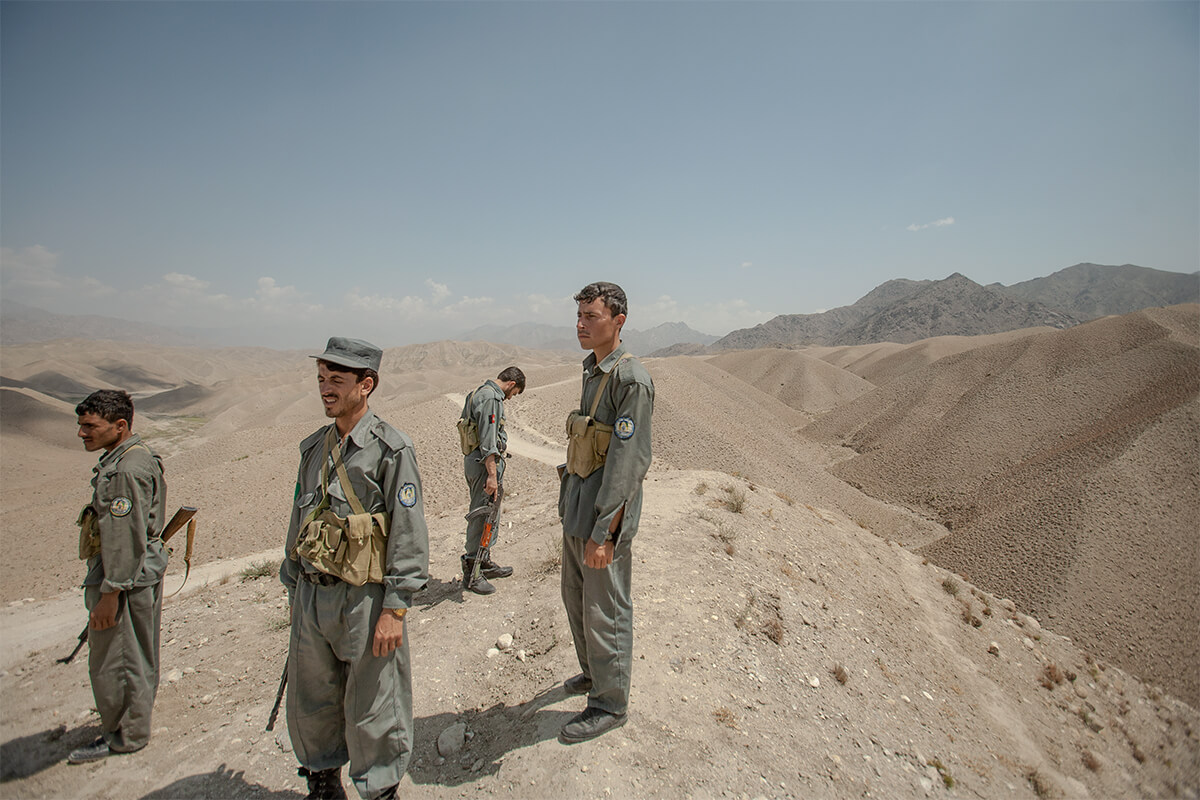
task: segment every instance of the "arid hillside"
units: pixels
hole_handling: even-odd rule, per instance
[[[1127,650],[1110,655],[1074,631],[1120,606],[1120,592],[1053,609],[985,583],[987,576],[913,551],[956,541],[959,518],[945,515],[899,478],[895,496],[846,471],[882,452],[886,468],[908,463],[931,470],[964,498],[968,481],[996,480],[1013,433],[987,418],[1061,384],[1108,399],[1076,410],[1080,416],[1130,406],[1127,387],[1145,358],[1161,371],[1196,347],[1195,308],[1166,310],[1057,333],[824,353],[746,352],[726,361],[685,356],[645,360],[656,384],[653,461],[635,554],[636,662],[630,724],[575,748],[556,742],[557,729],[582,705],[559,686],[576,668],[559,592],[555,465],[565,456],[565,413],[578,402],[580,353],[557,353],[475,343],[442,343],[387,351],[373,409],[414,438],[421,469],[431,545],[431,579],[407,625],[414,656],[416,754],[401,794],[413,797],[1038,797],[1087,798],[1200,796],[1200,714],[1166,678],[1126,667],[1145,630],[1120,629]],[[288,643],[285,595],[275,579],[293,489],[298,441],[324,423],[307,352],[240,352],[69,342],[5,349],[0,365],[0,545],[20,569],[0,589],[0,710],[0,796],[18,798],[299,798],[303,793],[283,721],[274,734],[262,732]],[[142,752],[79,768],[63,764],[66,752],[97,735],[84,660],[60,666],[83,621],[75,519],[96,459],[76,441],[71,386],[115,385],[124,374],[138,394],[135,427],[165,458],[171,503],[201,508],[192,580],[163,610],[163,675],[151,744]],[[527,370],[529,388],[507,404],[511,458],[496,559],[517,569],[493,597],[462,596],[457,572],[467,499],[454,426],[465,393],[512,362]],[[1075,502],[1080,521],[1099,528],[1114,508],[1104,492],[1155,495],[1161,474],[1185,475],[1196,449],[1181,428],[1196,421],[1193,398],[1139,423],[1130,445],[1095,471],[1088,459],[1062,460],[1055,480],[1101,488],[1051,499]],[[1058,564],[1030,562],[1021,589],[1062,579]],[[1021,502],[1041,504],[1040,481],[995,483]],[[438,739],[457,723],[466,727],[454,752],[438,752]],[[1011,393],[991,396],[977,387],[988,371]],[[1163,596],[1184,605],[1194,583],[1163,587]],[[959,452],[966,436],[996,436],[986,448]],[[872,388],[864,374],[886,362],[889,379]],[[961,540],[966,553],[999,546],[981,537]],[[170,591],[182,576],[178,548],[167,579]],[[1141,609],[1139,624],[1158,632],[1156,612]],[[889,451],[892,440],[937,452]],[[1058,341],[1092,328],[1105,336]],[[1125,371],[1099,366],[1106,351]],[[859,456],[846,443],[869,434]],[[496,647],[502,633],[514,637],[511,650]],[[1091,378],[1113,373],[1113,387]]]
[[[931,559],[1017,601],[1099,653],[1196,701],[1200,692],[1200,531],[1196,523],[1200,509],[1200,306],[1186,305],[1102,319],[1065,331],[1039,334],[942,358],[828,414],[804,429],[805,437],[851,448],[857,455],[833,468],[834,473],[871,495],[912,508],[944,524],[950,534],[919,549]]]

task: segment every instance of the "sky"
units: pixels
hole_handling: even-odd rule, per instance
[[[619,282],[630,297],[627,326],[641,330],[676,320],[715,336],[787,313],[811,313],[850,304],[889,279],[937,280],[959,272],[980,283],[1017,283],[1085,262],[1192,272],[1200,268],[1200,2],[8,2],[0,4],[0,298],[63,314],[97,314],[204,332],[227,343],[310,349],[332,334],[369,339],[384,347],[459,337],[477,326],[528,322],[573,325],[575,292],[595,279]]]

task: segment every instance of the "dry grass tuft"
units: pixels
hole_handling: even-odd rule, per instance
[[[746,506],[747,500],[747,496],[745,492],[735,487],[725,487],[728,496],[725,501],[726,506],[732,513],[742,513]]]
[[[788,506],[792,506],[795,504],[795,500],[790,496],[786,493],[777,491],[775,494],[780,499],[784,501]]]
[[[278,575],[280,563],[269,559],[264,559],[250,564],[241,570],[240,575],[242,581],[251,580],[266,577],[274,577]]]
[[[849,676],[847,671],[841,663],[835,665],[831,671],[836,680],[843,685],[847,683]]]
[[[958,582],[952,577],[947,576],[942,582],[942,586],[945,591],[952,596],[957,596],[960,589]]]
[[[1044,667],[1043,673],[1039,681],[1044,688],[1051,690],[1065,682],[1066,676],[1056,663],[1051,662]]]
[[[1099,772],[1102,766],[1101,762],[1097,756],[1089,750],[1084,749],[1082,753],[1082,758],[1083,762],[1088,769],[1093,772]]]
[[[732,729],[737,729],[737,724],[736,715],[728,708],[723,706],[713,710],[713,716],[719,723],[723,724]]]
[[[1036,795],[1044,800],[1048,800],[1051,798],[1057,798],[1058,794],[1052,781],[1036,768],[1030,768],[1026,773],[1026,777]]]
[[[709,488],[707,482],[701,482],[694,488],[694,493],[702,496],[706,494]]]

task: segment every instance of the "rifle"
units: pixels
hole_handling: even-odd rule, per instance
[[[503,482],[498,480],[496,492],[491,502],[469,512],[464,519],[469,521],[479,516],[486,515],[484,529],[481,536],[480,545],[475,556],[470,580],[465,582],[468,586],[479,579],[481,569],[490,549],[494,532],[499,519],[500,510],[503,494]]]
[[[190,572],[190,559],[195,530],[195,522],[193,518],[199,509],[193,507],[181,506],[175,513],[164,529],[160,538],[164,544],[168,541],[186,524],[188,529],[185,563],[187,570],[184,581],[186,584],[187,572]],[[71,653],[63,658],[56,659],[56,663],[68,664],[72,661],[88,640],[90,625],[90,619],[79,635],[77,644]]]
[[[288,660],[286,657],[281,679],[278,687],[277,694],[264,731],[271,732],[274,728],[284,695],[288,677]]]

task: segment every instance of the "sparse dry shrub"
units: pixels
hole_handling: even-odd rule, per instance
[[[1057,798],[1058,794],[1052,781],[1036,768],[1029,768],[1026,773],[1026,777],[1030,784],[1035,794],[1040,798],[1047,800],[1051,798]]]
[[[780,499],[784,501],[789,507],[794,505],[795,501],[792,497],[785,493],[777,491],[775,494]]]
[[[991,617],[993,612],[989,606],[985,605],[981,613],[986,617]]]
[[[694,488],[694,493],[701,496],[706,494],[709,488],[707,482],[701,482]]]
[[[240,575],[242,581],[250,580],[265,577],[275,577],[278,573],[280,562],[268,559],[264,559],[252,563],[241,570]]]
[[[737,729],[737,721],[735,715],[729,708],[723,706],[713,710],[713,716],[719,723],[723,724],[732,729]]]
[[[842,664],[839,663],[834,666],[831,671],[836,680],[843,685],[847,683],[849,675],[847,671]]]
[[[952,596],[957,596],[960,589],[958,582],[952,577],[947,576],[942,582],[942,586],[945,591]]]
[[[1061,685],[1066,679],[1065,675],[1055,662],[1046,665],[1039,680],[1040,684],[1048,690],[1052,690],[1057,686]]]
[[[1099,772],[1102,765],[1100,760],[1094,753],[1086,749],[1082,753],[1082,758],[1083,762],[1088,769],[1093,772]]]
[[[1131,741],[1131,752],[1134,759],[1140,763],[1144,763],[1146,759],[1144,752],[1140,749],[1139,745]]]
[[[725,550],[726,554],[732,557],[736,554],[736,549],[732,543],[726,543]]]
[[[562,558],[562,537],[551,532],[547,538],[547,543],[544,550],[544,556],[541,562],[536,569],[537,574],[549,574],[560,569]]]
[[[746,507],[747,497],[745,492],[735,487],[726,487],[725,491],[727,492],[728,496],[725,501],[726,506],[732,513],[742,513]]]
[[[781,620],[776,617],[767,620],[764,624],[763,631],[767,638],[777,645],[781,645],[785,637],[785,629]]]

